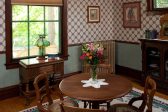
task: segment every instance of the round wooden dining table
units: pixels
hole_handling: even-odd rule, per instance
[[[83,82],[82,84],[81,80],[88,80],[90,77],[89,73],[82,73],[75,75],[65,78],[60,82],[59,87],[61,91],[63,94],[72,98],[73,98],[87,102],[92,102],[93,105],[92,108],[99,108],[98,104],[103,103],[110,100],[110,101],[116,98],[122,97],[123,96],[130,92],[132,90],[132,86],[131,82],[127,79],[117,75],[109,74],[98,74],[98,79],[105,79],[105,82],[109,83],[107,84],[109,85],[103,85],[99,88],[87,87],[83,87]]]

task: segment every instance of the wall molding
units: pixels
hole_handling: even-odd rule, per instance
[[[5,51],[0,51],[0,54],[5,54],[7,52]]]
[[[11,86],[3,88],[0,89],[0,100],[2,100],[13,97],[18,96],[19,96],[19,85],[15,85]]]
[[[16,97],[20,95],[20,93],[19,86],[20,88],[19,84],[17,85],[15,85],[3,88],[0,88],[0,100],[3,100],[9,98]],[[82,72],[80,71],[76,71],[78,72],[69,73],[64,75],[64,78],[70,76],[80,73]]]
[[[141,82],[142,81],[141,77],[142,79],[141,74],[142,76],[142,71],[137,70],[130,68],[118,65],[115,65],[116,69],[116,74],[117,74],[128,77],[137,82]]]
[[[126,41],[116,40],[115,40],[115,42],[122,43],[134,44],[138,44],[137,45],[141,43],[137,42]]]

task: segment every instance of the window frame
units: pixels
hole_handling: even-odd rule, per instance
[[[156,12],[157,11],[161,13],[166,13],[168,10],[168,8],[156,8],[154,7],[155,3],[154,5],[154,0],[147,0],[147,10],[150,11],[155,11]]]
[[[6,64],[6,69],[18,68],[19,66],[19,60],[21,59],[13,59],[12,52],[12,7],[11,0],[5,0],[5,21],[6,25],[5,23],[6,30],[5,28],[6,38],[6,62],[5,66]],[[65,60],[69,59],[68,58],[68,47],[67,30],[67,0],[63,0],[63,7],[62,5],[60,9],[61,23],[61,27],[62,25],[61,30],[61,52],[60,57],[64,59]],[[31,58],[33,57],[28,57]]]

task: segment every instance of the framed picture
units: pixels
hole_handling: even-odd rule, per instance
[[[87,8],[88,11],[87,15],[88,13],[88,17],[87,18],[89,23],[100,22],[100,7],[98,6],[88,6],[88,10]]]
[[[141,26],[141,16],[140,11],[141,13],[140,6],[140,2],[131,2],[129,3],[123,3],[123,27],[126,28],[140,28]]]

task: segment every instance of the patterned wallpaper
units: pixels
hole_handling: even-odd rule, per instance
[[[113,38],[112,35],[113,34],[112,29],[112,21],[113,23],[111,10],[113,9],[113,4],[112,0],[68,0],[68,39],[68,43],[70,44],[74,44],[88,42],[92,41],[105,40],[109,40]],[[87,23],[87,6],[100,6],[100,22],[98,23]]]
[[[159,19],[160,21],[160,16],[158,15],[153,15],[153,14],[146,11],[146,5],[147,7],[146,0],[113,0],[113,6],[112,15],[114,15],[113,20],[114,24],[113,25],[113,30],[112,28],[113,35],[115,40],[125,41],[134,42],[139,42],[138,39],[146,37],[145,36],[145,30],[148,29],[152,30],[155,29],[159,32],[160,28],[160,24]],[[136,1],[141,1],[141,28],[123,28],[123,11],[122,4],[125,3],[129,2],[133,2]]]
[[[138,42],[139,37],[140,38],[144,38],[145,34],[144,33],[146,29],[151,29],[149,30],[155,29],[159,32],[160,26],[159,22],[160,16],[158,15],[153,15],[150,13],[146,11],[146,0],[67,0],[68,4],[68,34],[68,42],[69,44],[73,44],[102,40],[116,40],[134,42]],[[123,28],[123,15],[122,4],[126,2],[132,2],[134,1],[141,1],[141,28]],[[5,50],[5,4],[5,0],[0,0],[0,52]],[[100,22],[98,23],[87,23],[87,6],[91,6],[92,5],[100,6]]]
[[[145,36],[145,30],[148,29],[152,30],[155,29],[159,32],[160,28],[160,24],[159,22],[160,16],[158,15],[153,15],[153,14],[146,11],[146,0],[68,0],[68,34],[69,44],[73,44],[86,42],[100,40],[115,40],[131,42],[139,42],[138,39],[146,37]],[[141,1],[141,28],[123,28],[123,11],[122,4],[125,3],[129,2],[133,2],[136,1]],[[90,5],[99,5],[100,7],[101,15],[101,19],[100,23],[87,23],[87,6],[89,6]]]
[[[6,51],[5,50],[5,0],[0,0],[0,52]]]

